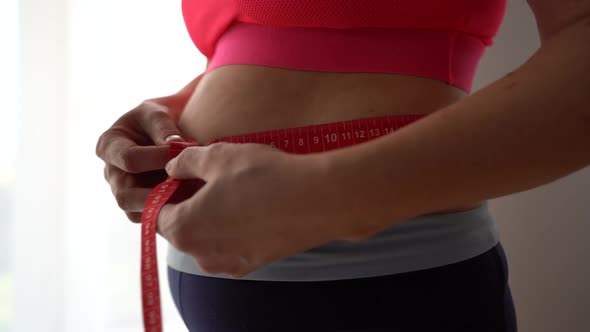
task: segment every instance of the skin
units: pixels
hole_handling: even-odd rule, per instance
[[[239,278],[267,264],[333,240],[361,240],[415,215],[470,208],[483,200],[533,188],[562,177],[590,164],[590,99],[586,96],[590,82],[590,0],[530,0],[530,4],[535,14],[542,46],[528,61],[509,75],[472,95],[465,97],[455,89],[429,80],[389,75],[356,75],[319,74],[244,66],[228,66],[227,70],[216,69],[201,81],[199,77],[177,94],[145,102],[121,118],[98,140],[97,153],[106,163],[105,174],[121,207],[135,220],[141,211],[148,180],[155,181],[157,172],[165,164],[166,136],[180,135],[203,142],[226,135],[276,128],[342,120],[364,116],[416,112],[433,114],[393,134],[360,145],[313,155],[289,155],[262,145],[221,143],[187,149],[166,165],[166,172],[177,179],[205,179],[206,185],[183,202],[164,207],[158,219],[159,231],[172,245],[191,255],[206,272],[227,274]],[[256,95],[251,88],[254,82],[268,82]],[[384,94],[366,95],[382,89]]]

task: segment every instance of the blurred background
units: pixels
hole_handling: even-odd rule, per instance
[[[0,5],[0,111],[2,119],[0,165],[0,332],[60,331],[142,331],[139,273],[139,226],[129,223],[119,210],[102,175],[102,162],[93,154],[97,138],[118,117],[144,99],[174,92],[204,69],[205,60],[192,44],[185,30],[180,9],[180,1],[134,0],[1,0]],[[537,189],[493,200],[491,204],[510,263],[510,279],[516,303],[520,332],[588,331],[590,324],[590,203],[590,169],[586,169]],[[501,77],[525,61],[539,46],[534,19],[525,0],[508,0],[509,6],[506,19],[494,44],[483,59],[476,79],[475,90]],[[158,242],[165,327],[167,331],[186,331],[176,312],[167,289],[165,269],[165,243]]]

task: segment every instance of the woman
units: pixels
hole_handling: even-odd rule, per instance
[[[148,191],[167,174],[178,179],[204,179],[206,184],[183,202],[165,206],[158,219],[159,231],[171,244],[168,257],[170,287],[177,306],[188,328],[192,331],[516,331],[516,319],[507,279],[506,259],[484,202],[488,199],[533,188],[566,175],[590,164],[590,100],[585,96],[590,80],[590,0],[528,0],[537,19],[542,46],[522,67],[473,95],[469,95],[476,64],[498,29],[505,10],[505,0],[461,1],[294,1],[183,1],[183,14],[192,39],[209,60],[207,71],[174,95],[147,100],[123,116],[98,139],[97,154],[106,162],[105,173],[119,204],[131,220],[138,223]],[[418,113],[400,129],[372,135],[371,140],[326,149],[321,153],[289,153],[260,144],[215,143],[187,149],[168,163],[168,141],[185,139],[204,143],[244,134],[275,132],[277,139],[284,128],[294,128],[308,139],[320,123],[333,128],[359,120],[382,125]],[[325,142],[321,131],[321,144],[331,143],[331,130]],[[304,146],[316,143],[314,133]]]

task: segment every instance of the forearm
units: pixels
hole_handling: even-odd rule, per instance
[[[413,216],[526,190],[548,183],[590,164],[590,99],[588,95],[590,84],[590,25],[586,19],[561,31],[545,42],[535,55],[517,70],[482,90],[395,133],[367,143],[319,155],[329,170],[327,186],[337,191],[332,196],[343,215],[338,216],[359,224],[359,229],[379,230]]]

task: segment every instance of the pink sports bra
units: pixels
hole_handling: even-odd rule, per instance
[[[408,75],[436,79],[470,92],[477,66],[487,46],[491,45],[504,16],[507,0],[261,0],[182,0],[182,6],[184,19],[189,33],[196,46],[210,61],[207,71],[229,64],[249,64],[312,71],[385,73]]]

